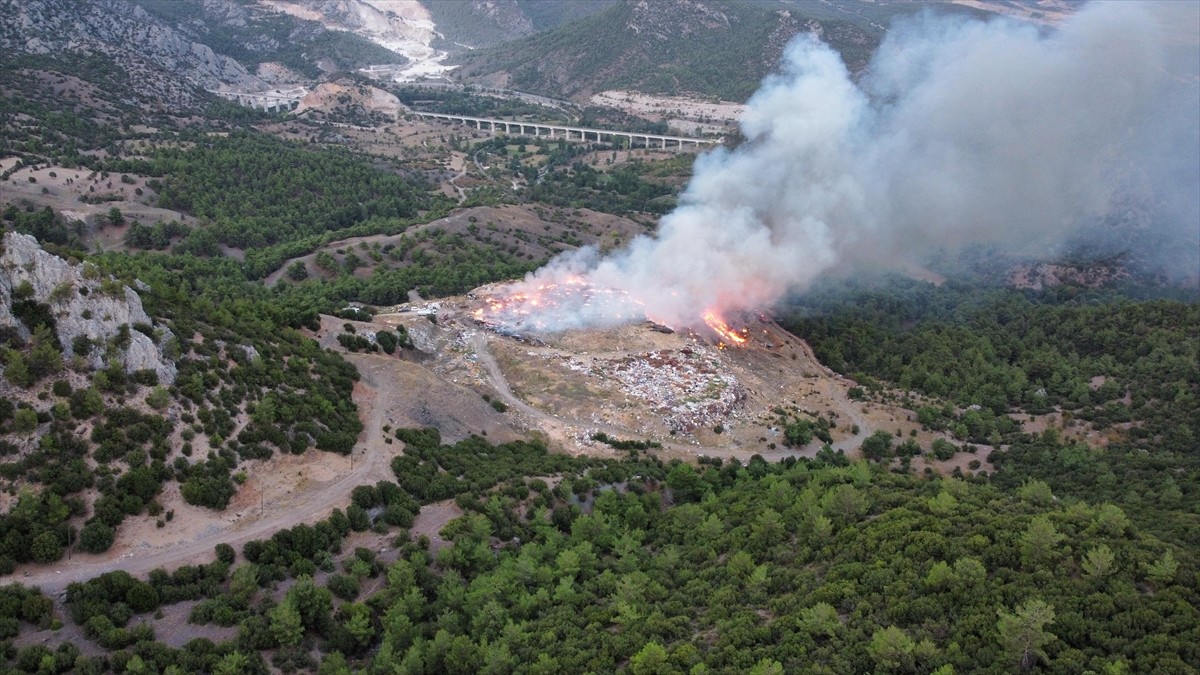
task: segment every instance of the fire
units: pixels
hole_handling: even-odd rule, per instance
[[[733,346],[744,346],[748,340],[748,329],[736,330],[732,328],[717,314],[715,310],[708,310],[703,314],[702,318],[706,325],[720,337],[722,345],[727,344]]]
[[[508,290],[507,294],[492,296],[485,299],[486,306],[475,310],[472,316],[479,322],[498,332],[513,333],[528,331],[552,331],[580,324],[581,316],[607,323],[618,323],[641,318],[640,301],[619,290],[598,287],[579,276],[569,276],[560,281],[536,285],[518,284]]]
[[[580,276],[570,276],[557,281],[535,285],[528,283],[512,285],[495,295],[484,298],[485,305],[474,310],[472,316],[477,322],[499,333],[513,335],[535,332],[557,331],[575,327],[617,324],[641,320],[661,321],[647,315],[643,301],[622,290],[599,287]],[[709,309],[700,318],[718,339],[718,348],[746,346],[749,341],[749,328],[732,328],[715,309]]]

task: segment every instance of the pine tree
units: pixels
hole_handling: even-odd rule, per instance
[[[1058,637],[1044,629],[1047,624],[1053,623],[1055,614],[1052,606],[1038,599],[1033,599],[1017,607],[1012,614],[1000,610],[997,625],[1000,642],[1003,648],[1022,671],[1029,671],[1041,660],[1048,660],[1044,647]]]

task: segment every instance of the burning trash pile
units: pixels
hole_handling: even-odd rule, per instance
[[[503,287],[503,294],[490,295],[484,299],[486,306],[473,311],[473,318],[484,327],[504,335],[519,335],[550,332],[593,325],[594,317],[606,317],[605,324],[616,325],[645,318],[639,303],[626,292],[597,287],[578,276],[570,276],[560,281],[535,284],[528,282],[520,282]]]
[[[714,310],[706,310],[696,321],[694,326],[667,326],[646,314],[643,301],[626,291],[596,286],[580,276],[569,276],[561,280],[543,283],[521,282],[503,287],[504,292],[487,296],[484,300],[485,306],[475,309],[472,315],[477,323],[498,334],[517,337],[528,337],[532,333],[543,333],[590,327],[613,326],[639,321],[649,321],[655,330],[669,332],[673,329],[686,329],[693,338],[702,339],[700,333],[708,333],[718,348],[747,346],[749,339],[749,328],[733,328]]]
[[[723,423],[745,398],[745,389],[733,375],[722,372],[718,357],[708,348],[698,346],[677,350],[662,350],[610,359],[593,359],[589,362],[572,358],[566,365],[570,369],[611,378],[619,382],[623,391],[645,403],[649,409],[661,417],[671,430],[682,432]]]
[[[744,327],[740,329],[731,328],[714,310],[709,310],[704,313],[702,318],[706,326],[718,336],[717,347],[723,350],[726,346],[741,347],[747,345],[749,338],[749,329]]]

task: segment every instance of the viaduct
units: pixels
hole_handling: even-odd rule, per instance
[[[630,147],[639,142],[647,148],[658,147],[665,149],[669,147],[680,149],[689,145],[695,147],[720,144],[722,139],[702,138],[609,130],[534,122],[528,122],[469,116],[405,110],[402,114],[473,125],[478,129],[526,135],[528,128],[536,138],[547,134],[551,139],[560,138],[567,141],[586,142],[603,142],[606,136],[610,142],[619,138],[627,139]],[[301,89],[288,92],[281,91],[252,93],[231,91],[212,91],[212,93],[239,104],[269,112],[285,112],[295,109],[307,92]]]
[[[494,132],[500,127],[506,133],[511,133],[515,130],[519,135],[526,135],[526,129],[533,129],[532,136],[539,137],[546,133],[551,139],[560,138],[565,140],[585,142],[591,140],[601,143],[605,135],[611,140],[618,138],[627,138],[631,147],[637,141],[643,142],[646,148],[657,146],[665,149],[669,144],[678,149],[690,144],[694,147],[719,144],[720,139],[713,139],[619,131],[559,125],[536,122],[527,122],[449,114],[409,111],[413,115],[426,118],[444,120],[472,125],[481,130],[487,128]]]

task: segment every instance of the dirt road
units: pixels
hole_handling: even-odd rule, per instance
[[[186,564],[200,564],[213,560],[215,545],[226,542],[238,549],[247,541],[269,537],[278,530],[302,523],[313,523],[327,516],[334,507],[346,507],[353,487],[391,477],[390,460],[401,452],[401,444],[385,444],[382,428],[399,402],[412,398],[412,392],[393,371],[397,366],[396,360],[369,354],[344,354],[362,374],[361,386],[356,386],[354,397],[365,428],[343,472],[331,480],[307,482],[304,487],[267,502],[264,514],[253,510],[227,527],[210,529],[191,540],[154,546],[148,543],[132,544],[100,555],[72,554],[70,558],[50,566],[25,565],[0,582],[13,581],[40,588],[51,597],[60,595],[71,582],[85,581],[105,572],[121,569],[139,577],[158,567],[170,569]],[[534,408],[516,396],[489,349],[486,336],[478,332],[469,340],[492,386],[504,402],[524,415],[535,426],[565,445],[585,430],[598,430],[620,438],[629,433],[615,426],[563,419]],[[664,442],[662,455],[684,457],[708,456],[746,460],[756,453],[773,462],[789,456],[812,457],[820,448],[819,442],[800,449],[781,448],[777,449],[697,446]],[[846,399],[844,391],[830,380],[826,382],[827,393],[850,422],[859,426],[859,433],[835,443],[833,448],[848,451],[857,449],[872,429],[855,404]]]
[[[833,442],[832,446],[835,451],[841,450],[847,453],[860,448],[863,442],[874,430],[872,426],[860,413],[857,407],[849,401],[844,392],[830,381],[826,381],[825,386],[827,394],[832,401],[838,406],[838,413],[849,418],[852,424],[859,428],[858,433],[840,441]]]
[[[352,488],[364,483],[372,483],[391,476],[390,460],[400,453],[400,444],[384,444],[382,429],[388,401],[406,393],[395,390],[394,379],[386,376],[386,360],[368,355],[345,354],[360,371],[364,386],[356,389],[355,401],[365,428],[353,452],[353,470],[349,458],[344,476],[322,483],[312,483],[311,488],[288,495],[269,504],[264,515],[249,515],[227,529],[207,533],[193,540],[157,547],[139,546],[123,554],[73,554],[69,560],[46,566],[24,565],[4,581],[16,581],[28,586],[38,586],[50,597],[59,595],[70,583],[85,581],[107,572],[121,570],[140,577],[159,567],[170,569],[183,565],[205,563],[214,559],[214,546],[225,542],[238,549],[247,541],[269,537],[276,531],[302,523],[313,523],[326,517],[334,507],[347,507]]]

